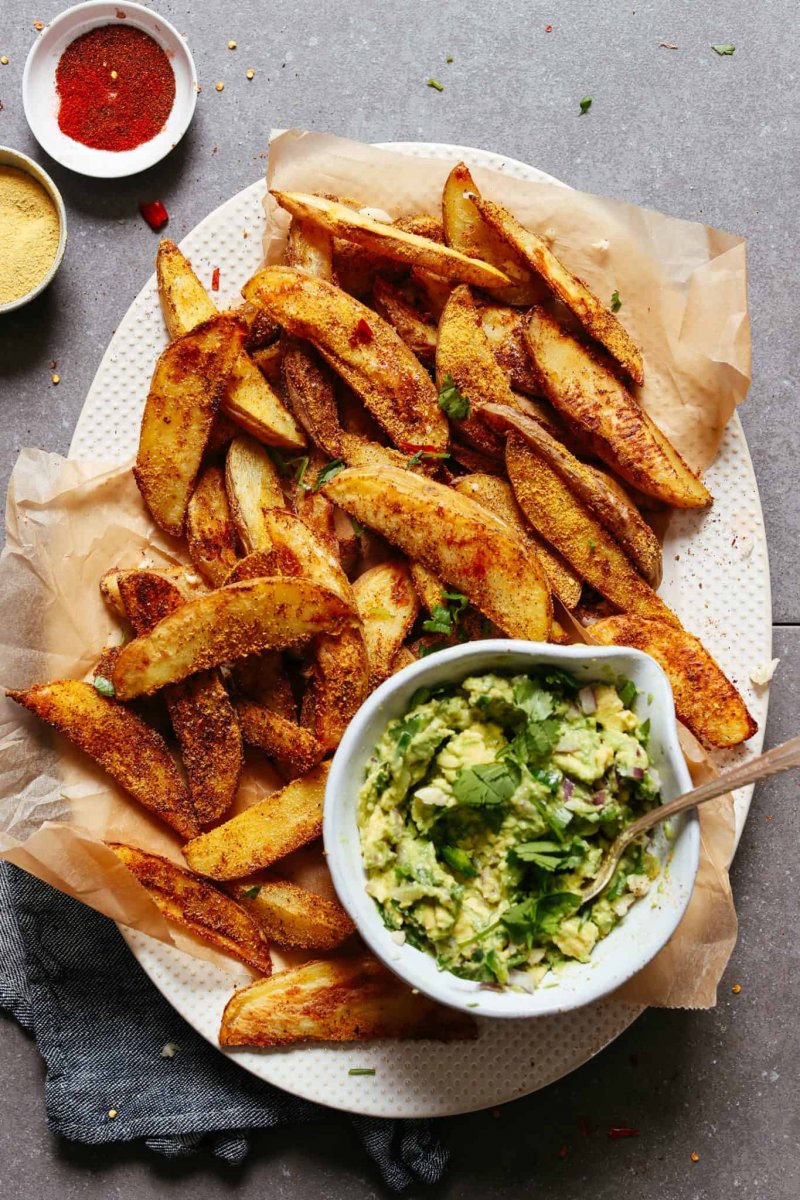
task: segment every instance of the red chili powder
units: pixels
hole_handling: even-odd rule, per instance
[[[175,77],[167,55],[153,38],[137,28],[118,25],[96,27],[68,44],[57,66],[56,81],[60,102],[58,121],[62,133],[89,147],[113,151],[130,150],[151,139],[162,129],[171,111],[175,97]]]

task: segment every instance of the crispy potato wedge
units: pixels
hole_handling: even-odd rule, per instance
[[[565,481],[535,449],[516,432],[512,431],[506,443],[506,464],[516,498],[528,520],[542,537],[559,551],[577,573],[620,609],[678,626],[678,620],[638,572],[620,546],[585,502],[573,493]]]
[[[177,588],[187,600],[206,591],[200,579],[185,567],[169,566],[161,567],[133,568],[113,568],[105,573],[100,580],[100,591],[104,600],[117,615],[127,619],[128,615],[120,593],[120,581],[127,575],[146,569],[148,573],[162,577]]]
[[[441,219],[422,213],[410,216],[402,216],[395,219],[393,223],[397,228],[441,244],[445,243],[444,227]]]
[[[427,373],[392,327],[372,310],[331,284],[286,267],[269,267],[258,273],[242,290],[248,299],[270,311],[290,333],[312,342],[330,365],[361,398],[393,441],[403,446],[445,449],[448,436],[447,422],[439,406],[437,393]]]
[[[712,746],[727,748],[738,745],[753,736],[758,728],[738,691],[697,638],[685,631],[660,622],[626,615],[606,618],[592,625],[590,631],[591,640],[600,644],[633,647],[651,655],[663,668],[672,686],[677,716],[699,738]]]
[[[661,548],[656,535],[629,499],[622,496],[606,477],[578,460],[565,446],[549,435],[545,429],[529,416],[490,404],[485,411],[487,421],[499,428],[503,427],[521,436],[543,461],[560,476],[572,494],[586,506],[615,538],[647,582],[654,586],[660,581],[662,561]]]
[[[445,278],[489,288],[507,285],[509,277],[492,265],[393,224],[389,224],[321,196],[301,193],[286,193],[273,190],[272,194],[280,205],[294,216],[319,224],[333,235],[356,243],[369,251],[412,266],[420,266]]]
[[[270,941],[282,947],[312,950],[332,950],[355,932],[355,925],[339,902],[321,896],[289,881],[271,877],[265,878],[254,885],[232,884],[228,889],[238,902],[250,912],[261,927]]]
[[[471,1018],[412,991],[375,959],[368,957],[309,962],[236,991],[225,1008],[220,1031],[220,1045],[284,1046],[301,1042],[345,1042],[395,1038],[448,1040],[476,1038],[477,1029]]]
[[[409,459],[409,455],[355,434],[343,432],[342,439],[342,457],[348,466],[380,468],[386,466],[392,466],[400,469],[404,469]]]
[[[518,254],[482,219],[473,198],[479,191],[467,166],[463,162],[456,165],[449,174],[443,190],[442,205],[445,240],[448,245],[471,257],[482,259],[499,269],[512,282],[493,290],[505,303],[525,306],[542,301],[542,286]]]
[[[331,283],[335,283],[333,264],[333,241],[329,231],[317,223],[294,218],[290,224],[285,255],[286,264],[304,272],[324,279]]]
[[[282,374],[287,400],[311,441],[333,459],[341,456],[341,430],[336,399],[334,374],[309,342],[283,334]]]
[[[302,449],[307,443],[302,429],[270,384],[261,369],[245,354],[240,354],[233,364],[223,396],[221,406],[224,412],[248,433],[268,445],[286,449]]]
[[[355,582],[353,586],[357,608],[362,621],[369,665],[369,691],[373,690],[391,674],[393,661],[415,621],[419,608],[419,600],[407,565],[399,559],[378,565],[364,572]]]
[[[291,852],[319,837],[322,830],[323,800],[329,765],[323,762],[308,774],[289,783],[283,788],[213,829],[188,842],[184,848],[184,854],[191,869],[204,876],[219,880],[239,879],[271,865]]]
[[[475,202],[482,217],[491,227],[546,283],[551,290],[569,309],[590,335],[603,346],[636,384],[644,384],[644,367],[641,352],[619,320],[607,309],[582,280],[573,275],[552,251],[546,241],[523,227],[509,211],[499,204],[476,197]]]
[[[431,615],[435,607],[444,603],[443,593],[447,590],[438,577],[421,563],[411,561],[409,565],[410,576],[419,601],[423,608]]]
[[[425,366],[430,367],[434,365],[436,356],[437,334],[436,326],[425,320],[422,316],[408,301],[400,290],[379,275],[375,280],[372,290],[372,301],[376,310],[397,332],[408,347]]]
[[[7,695],[56,729],[92,758],[131,796],[184,837],[194,837],[199,828],[186,785],[162,737],[116,700],[101,695],[92,684],[73,680],[63,680],[32,687],[24,691],[8,691]]]
[[[269,383],[274,387],[278,386],[282,380],[282,365],[283,351],[281,339],[267,346],[256,348],[250,354],[251,359]]]
[[[322,632],[335,632],[354,620],[354,611],[332,592],[302,579],[275,577],[248,580],[221,588],[190,602],[160,622],[151,632],[128,643],[117,660],[113,682],[119,699],[150,693],[205,669],[266,649],[281,649],[305,641]]]
[[[220,587],[237,561],[236,528],[233,521],[225,487],[225,474],[220,467],[213,465],[205,469],[198,481],[187,508],[186,531],[189,554],[193,565],[212,587]]]
[[[478,309],[481,327],[488,340],[497,361],[504,372],[511,387],[516,391],[533,396],[540,395],[540,386],[535,374],[524,336],[524,323],[525,315],[518,310],[504,305],[490,304],[481,304]]]
[[[169,336],[173,340],[189,332],[197,326],[217,314],[217,307],[192,268],[190,263],[174,242],[166,238],[160,242],[156,262],[156,271],[159,295],[163,314]]]
[[[580,600],[582,582],[560,555],[541,540],[526,520],[515,498],[513,490],[506,481],[495,476],[486,474],[474,474],[458,480],[454,485],[456,490],[482,504],[502,519],[524,540],[532,543],[553,592],[567,609],[573,609]]]
[[[235,706],[243,737],[246,742],[263,750],[271,758],[286,764],[299,773],[305,774],[318,764],[325,757],[325,748],[310,730],[259,703],[245,699],[237,699]]]
[[[324,488],[332,501],[400,547],[412,560],[417,560],[452,587],[465,594],[487,616],[511,636],[546,640],[552,616],[550,589],[537,560],[529,554],[523,542],[481,506],[445,486],[409,471],[387,467],[378,470],[347,468],[334,477]]]
[[[132,846],[109,842],[109,847],[146,889],[159,909],[166,918],[184,927],[225,953],[246,964],[261,975],[271,975],[272,967],[269,945],[263,927],[241,904],[212,885],[182,869],[167,859]]]
[[[225,465],[225,484],[232,520],[241,543],[247,553],[269,549],[270,544],[265,525],[265,513],[274,507],[283,508],[286,503],[277,469],[266,450],[251,437],[240,435],[230,444]]]
[[[144,410],[134,472],[138,487],[157,525],[174,536],[182,536],[188,504],[230,372],[244,343],[245,328],[236,318],[221,313],[170,344],[158,359]]]

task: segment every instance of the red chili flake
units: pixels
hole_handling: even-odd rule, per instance
[[[568,1148],[567,1144],[562,1144],[558,1151],[558,1156],[562,1159],[566,1159],[568,1152]]]
[[[549,33],[552,32],[552,25],[547,25],[545,28],[545,32]]]
[[[609,1129],[608,1135],[609,1139],[614,1140],[639,1136],[640,1131],[637,1129],[626,1127],[613,1127]]]
[[[368,344],[373,341],[373,332],[367,322],[364,318],[360,318],[349,340],[352,346]]]
[[[213,269],[211,281],[211,290],[218,291],[220,284],[220,269],[218,266]]]
[[[142,216],[151,228],[155,231],[161,230],[168,220],[168,213],[163,203],[159,200],[148,202],[141,202],[139,205],[139,210]]]
[[[581,1116],[578,1120],[579,1129],[584,1138],[589,1138],[591,1131],[587,1119]]]

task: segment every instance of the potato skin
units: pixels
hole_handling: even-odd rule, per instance
[[[200,477],[188,505],[186,529],[189,554],[194,566],[212,587],[220,587],[237,561],[236,534],[225,489],[224,473],[219,466],[209,466]]]

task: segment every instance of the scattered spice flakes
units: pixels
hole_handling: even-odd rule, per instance
[[[690,1154],[690,1158],[693,1163],[696,1163],[700,1161],[700,1156],[695,1150]]]
[[[246,72],[246,79],[251,80],[255,77],[255,72],[252,68],[248,68]]]
[[[679,48],[677,44],[670,43],[664,42],[659,43],[660,48],[664,48],[670,50],[678,50]]]
[[[735,45],[728,43],[726,44],[712,44],[711,47],[718,56],[732,56],[735,51]]]
[[[2,55],[0,58],[0,64],[4,65],[8,65],[9,63],[9,57],[6,55]]]
[[[360,318],[350,338],[350,344],[354,347],[371,343],[374,335],[372,329],[364,318]]]
[[[436,90],[443,93],[444,87],[439,81],[434,78],[429,78],[427,82],[427,86]]]
[[[586,96],[580,100],[579,109],[580,107],[580,115],[586,115],[591,107],[592,105],[592,97]]]
[[[211,280],[211,291],[219,291],[220,283],[220,268],[217,266],[213,268]]]
[[[40,20],[36,19],[37,20],[33,20],[33,26],[37,31],[41,31],[44,27],[44,23]]]
[[[159,200],[148,202],[140,202],[139,207],[140,214],[154,231],[158,231],[166,225],[168,221],[168,213],[163,203]]]
[[[60,382],[60,378],[61,378],[59,374],[54,372],[51,376],[51,381],[53,385],[58,385]]]
[[[639,1136],[640,1132],[638,1129],[627,1127],[611,1127],[608,1132],[608,1136],[610,1140],[617,1140]]]
[[[553,26],[549,24],[545,26],[545,32],[547,33],[551,33]]]
[[[568,1144],[562,1144],[559,1148],[558,1153],[558,1157],[562,1159],[566,1158],[568,1154]]]
[[[215,83],[215,90],[218,92],[222,92],[225,86],[224,81],[220,80]]]
[[[234,50],[237,48],[237,44],[235,40],[229,40],[226,47],[230,50]]]
[[[741,993],[742,988],[740,983],[736,983],[732,986],[731,991],[732,993],[737,995]]]

